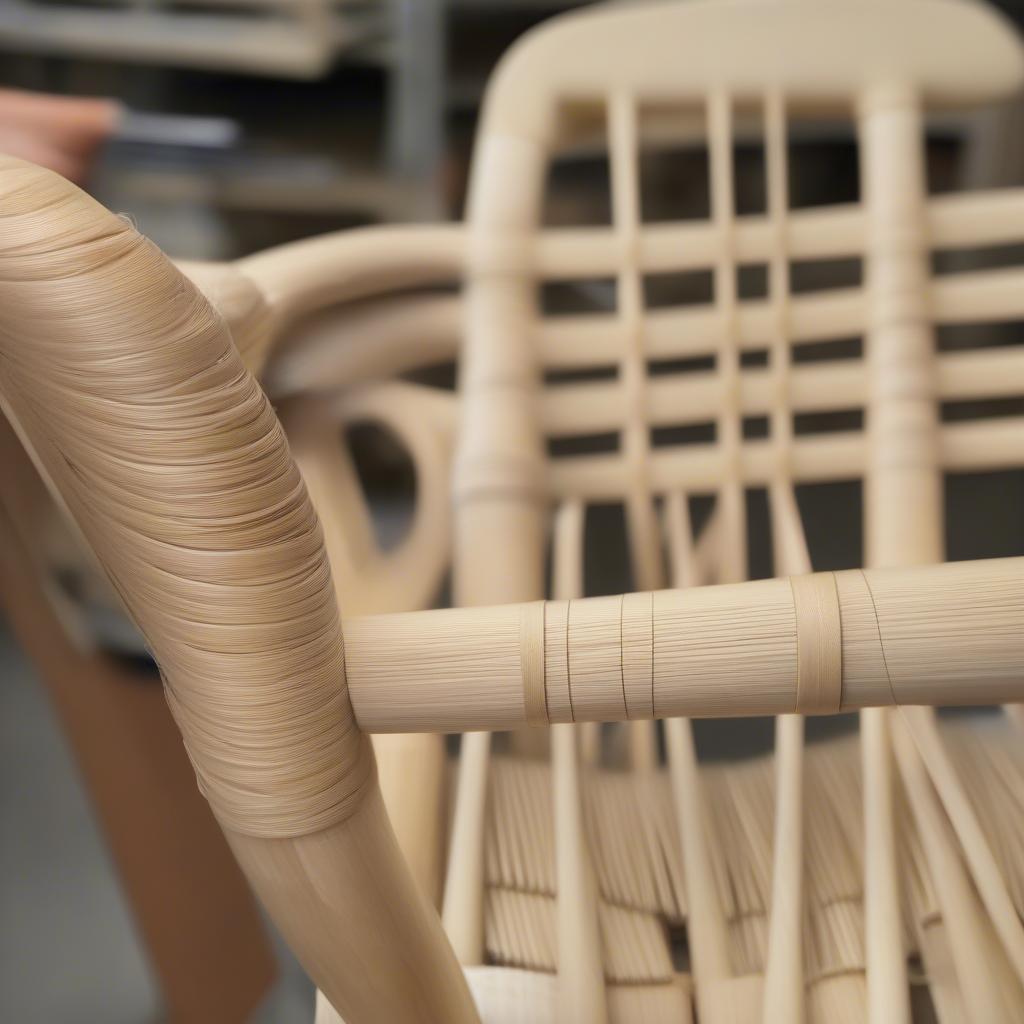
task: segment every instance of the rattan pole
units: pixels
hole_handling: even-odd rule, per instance
[[[1006,703],[1024,694],[1024,560],[1011,558],[904,569],[843,571],[794,578],[809,582],[809,597],[788,578],[654,593],[648,623],[629,613],[641,599],[590,598],[572,602],[570,617],[563,602],[545,602],[542,637],[528,643],[529,653],[542,644],[550,721],[624,721],[623,652],[640,636],[651,637],[654,671],[653,717],[719,717],[847,710],[901,704],[961,705]],[[527,722],[525,692],[538,682],[524,676],[524,664],[536,664],[531,652],[524,658],[523,621],[541,622],[530,604],[430,611],[350,619],[344,623],[349,690],[360,726],[368,731],[451,731],[515,729]],[[803,651],[818,674],[802,707],[798,679]],[[565,651],[569,652],[571,705],[550,699],[565,673]],[[652,716],[637,706],[636,717]]]
[[[866,470],[866,561],[873,566],[909,566],[941,561],[943,554],[943,498],[938,413],[938,397],[927,230],[922,126],[919,99],[912,89],[881,82],[862,99],[860,120],[867,220],[866,250],[867,266],[869,395],[868,418],[869,455]],[[980,1009],[1004,987],[999,980],[1011,967],[999,953],[979,963],[974,953],[985,941],[981,912],[965,913],[964,908],[981,898],[1020,978],[1024,978],[1024,935],[991,852],[953,770],[929,708],[909,708],[899,728],[900,768],[936,882],[936,890],[948,931],[964,1004]],[[866,888],[870,998],[873,1019],[890,1019],[897,1005],[874,984],[882,977],[895,984],[894,963],[904,964],[899,943],[899,908],[889,788],[891,723],[882,710],[863,714],[867,867]],[[953,834],[933,827],[940,815],[939,796],[956,827],[978,894],[973,891],[967,868],[951,848]],[[923,756],[939,792],[912,784]]]
[[[531,346],[526,343],[535,317],[535,287],[521,274],[492,264],[487,257],[490,248],[537,226],[543,181],[544,151],[535,141],[499,135],[483,135],[477,151],[468,214],[470,230],[464,353],[460,367],[461,422],[455,460],[455,523],[454,588],[457,604],[475,606],[497,601],[526,600],[542,597],[546,507],[542,480],[544,451],[528,396],[534,388],[537,373]],[[490,747],[489,735],[465,735],[459,765],[443,907],[443,922],[461,963],[483,963],[483,880],[484,820]]]

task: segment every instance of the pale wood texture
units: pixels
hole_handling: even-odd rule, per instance
[[[539,972],[495,967],[467,968],[467,978],[483,1017],[489,1024],[556,1024],[562,1019],[558,979],[553,975]],[[692,1024],[691,998],[685,979],[680,977],[672,982],[658,985],[613,985],[608,987],[609,1020],[614,1024],[626,1024],[639,1020],[680,1024]]]
[[[919,704],[954,705],[1018,702],[1023,684],[1017,671],[1024,652],[1024,638],[1017,629],[1024,597],[1020,559],[999,559],[902,570],[850,570],[834,574],[843,629],[832,641],[840,647],[843,669],[841,708]],[[357,618],[345,622],[348,681],[358,720],[366,731],[450,731],[515,728],[526,723],[522,666],[522,606],[510,605]],[[798,648],[792,588],[786,578],[653,594],[652,611],[654,655],[654,718],[681,715],[708,717],[787,713],[797,709]],[[559,671],[557,650],[567,643],[572,671],[571,712],[551,721],[616,721],[627,719],[622,690],[621,598],[571,601],[568,630],[558,616],[558,602],[550,602],[544,632],[557,631],[557,640],[547,643],[546,670],[554,679]]]
[[[568,724],[555,726],[551,733],[552,776],[556,858],[558,1003],[560,1019],[581,1024],[603,1024],[610,1019],[607,1002],[596,881],[584,823],[584,807],[581,786],[581,732]],[[576,502],[559,509],[554,528],[553,592],[566,601],[583,596],[583,507]]]
[[[484,880],[483,840],[490,748],[490,735],[482,731],[463,735],[458,768],[458,781],[455,795],[453,823],[447,859],[447,868],[442,915],[445,931],[460,962],[466,966],[484,963],[484,917],[483,904]]]
[[[870,453],[865,475],[865,546],[868,565],[899,565],[931,560],[928,552],[941,543],[941,483],[936,446],[937,409],[934,402],[930,353],[935,344],[927,314],[927,253],[921,213],[925,185],[920,111],[915,83],[904,78],[879,82],[861,100],[859,118],[861,163],[867,219],[866,271],[869,311],[866,347],[872,383],[867,408],[867,433]],[[884,711],[874,709],[862,718],[865,795],[865,906],[868,959],[868,993],[873,1019],[909,1021],[909,993],[899,919],[900,909],[888,726]],[[914,555],[914,544],[926,554]]]
[[[507,299],[502,320],[524,319],[533,355],[498,351],[499,328],[470,319],[464,354],[473,364],[567,370],[618,369],[613,379],[530,386],[528,373],[495,373],[502,385],[520,389],[546,437],[571,438],[614,432],[620,441],[614,454],[549,457],[543,486],[554,503],[623,502],[634,578],[657,588],[661,554],[651,531],[653,495],[716,494],[715,547],[708,574],[727,584],[746,576],[744,485],[770,488],[777,573],[809,570],[792,483],[866,477],[869,531],[882,531],[892,549],[940,535],[934,513],[927,510],[914,539],[913,510],[923,503],[934,510],[940,470],[1017,465],[1010,440],[1019,422],[937,426],[938,393],[975,385],[951,377],[953,352],[931,360],[930,323],[998,319],[1000,273],[930,280],[926,247],[940,244],[949,205],[923,197],[920,114],[925,107],[977,102],[1007,93],[1021,83],[1021,50],[995,19],[960,6],[771,3],[639,8],[563,22],[520,46],[500,70],[488,98],[469,230],[484,223],[478,195],[491,195],[487,222],[506,229],[501,243],[483,229],[466,252],[471,289],[500,281]],[[803,663],[817,668],[805,679],[828,707],[848,706],[859,675],[872,702],[904,701],[892,691],[906,667],[894,650],[891,669],[885,585],[881,597],[862,575],[846,574],[812,588],[789,615],[816,622],[785,655],[786,698],[773,706],[746,706],[747,712],[795,710]],[[551,721],[630,717],[645,673],[643,594],[545,609],[546,688]],[[790,717],[778,726],[777,842],[766,1001],[755,976],[749,985],[696,984],[703,1013],[799,1020],[804,1011],[800,957],[802,724]],[[517,199],[532,187],[515,180],[525,154],[539,143],[553,153],[569,119],[558,103],[606,107],[613,225],[561,233],[526,222]],[[864,723],[872,1020],[904,1020],[909,1012],[897,893],[886,719],[868,714]],[[707,224],[642,224],[636,170],[639,107],[671,98],[701,104],[706,118],[711,190]],[[785,123],[818,107],[853,108],[860,123],[864,190],[863,205],[849,210],[788,212],[785,191]],[[486,440],[472,441],[479,494],[521,514],[535,488],[534,441],[510,411],[502,411],[515,428],[491,446],[491,478],[481,468]],[[765,217],[736,218],[732,165],[735,107],[753,97],[764,100],[768,209]],[[479,614],[470,628],[493,630],[491,727],[512,727],[522,719],[522,661],[513,651],[526,619],[494,610]],[[652,713],[723,713],[721,688],[708,687],[701,702],[658,708],[659,664],[696,686],[704,666],[671,661],[692,652],[693,635],[659,646],[659,618],[688,605],[690,594],[652,597]],[[615,312],[538,316],[530,295],[514,299],[518,279],[616,278]],[[868,277],[862,287],[816,294],[790,295],[789,262],[808,248],[863,256]],[[644,273],[712,268],[713,299],[706,307],[645,310],[641,286]],[[794,438],[791,416],[808,403],[818,411],[844,408],[846,386],[851,408],[867,404],[868,431]],[[867,333],[865,362],[788,367],[789,344]],[[853,1020],[862,998],[857,978],[814,984],[814,1013],[843,1005]],[[652,429],[714,420],[713,442],[651,450]],[[716,366],[704,375],[647,378],[645,359],[681,358],[714,352]],[[494,391],[467,371],[462,379],[466,431],[483,425]],[[768,262],[768,299],[740,301],[734,275],[739,263]],[[463,711],[458,675],[477,652],[451,650],[435,693]],[[499,533],[496,511],[491,536],[506,539],[509,556],[540,564],[536,534]],[[770,415],[770,440],[749,440],[741,432],[741,418],[753,412]],[[630,53],[598,69],[592,55],[629,32]],[[778,649],[747,671],[771,690]],[[769,344],[768,369],[746,369],[742,357]],[[669,730],[669,755],[684,742],[674,721]],[[994,226],[981,215],[962,238]],[[491,179],[516,185],[507,203]],[[922,637],[916,652],[927,659],[933,637]],[[565,261],[554,273],[555,253],[564,242]],[[1018,384],[980,385],[1018,394]],[[814,240],[802,230],[820,216]],[[921,686],[909,700],[931,701]],[[868,558],[879,565],[872,532]],[[902,517],[887,514],[900,501]]]
[[[322,523],[331,566],[338,579],[338,596],[343,615],[414,610],[434,604],[451,559],[448,468],[450,464],[455,411],[451,399],[442,392],[393,381],[347,391],[335,396],[304,396],[283,406],[281,414],[293,453]],[[349,450],[340,435],[348,426],[373,422],[389,432],[409,455],[414,473],[415,497],[411,522],[398,543],[382,552],[373,531],[372,514],[363,495]]]
[[[165,741],[174,735],[164,699],[153,686],[106,685],[104,659],[91,659],[87,669],[68,656],[58,660],[55,651],[67,649],[62,637],[54,636],[46,647],[45,676],[64,695],[64,676],[82,676],[94,681],[73,688],[101,705],[109,698],[113,717],[129,716],[145,761],[129,772],[109,772],[101,755],[110,750],[96,716],[79,714],[78,701],[64,710],[64,723],[85,767],[127,890],[172,1014],[176,1018],[231,1020],[249,1012],[269,983],[273,962],[244,882],[225,858],[229,853],[212,824],[202,827],[203,806],[182,751]],[[448,561],[446,468],[449,458],[452,411],[443,394],[390,384],[311,405],[289,423],[293,446],[327,526],[328,546],[343,608],[352,612],[422,607],[434,598]],[[381,785],[400,846],[417,881],[435,904],[440,899],[443,850],[445,760],[440,736],[380,737],[375,741]],[[399,436],[414,461],[418,485],[415,523],[403,544],[386,555],[376,552],[346,449],[338,442],[337,426],[368,420],[382,421]],[[288,338],[290,322],[278,320],[254,279],[231,265],[191,263],[182,267],[226,319],[241,357],[254,372],[264,369],[271,349]],[[177,822],[173,838],[159,847],[176,853],[172,865],[160,868],[160,856],[151,853],[140,862],[125,821],[144,818],[169,800],[179,808],[163,820]],[[40,526],[52,519],[45,496],[38,509],[22,517],[28,543],[40,543]],[[74,544],[61,548],[61,561],[89,580],[97,572],[92,562],[80,559]],[[5,453],[6,496],[29,486],[16,467],[17,451]],[[89,590],[110,616],[121,613],[116,597],[100,578]],[[158,895],[179,871],[191,881],[182,897],[170,902]],[[137,691],[139,699],[150,693],[153,715],[139,717],[128,698]],[[206,915],[234,926],[231,941],[223,941],[220,928],[201,923]],[[145,808],[126,816],[110,811],[114,795],[127,812],[137,798]],[[210,892],[202,895],[206,869],[195,865],[200,857],[217,879]],[[407,365],[423,358],[418,346],[405,343]],[[61,627],[80,630],[74,610],[61,617]],[[153,825],[143,831],[151,845],[164,833]],[[145,792],[150,780],[161,790],[159,798]],[[358,252],[366,250],[358,235],[349,240]],[[10,604],[23,604],[29,599],[14,592]],[[23,639],[38,656],[44,648]],[[180,780],[181,790],[159,783]],[[371,364],[380,368],[382,358],[374,352]],[[197,933],[213,943],[211,955]],[[424,416],[437,425],[424,431]]]
[[[528,600],[543,595],[544,510],[538,481],[542,458],[539,433],[520,397],[535,381],[529,348],[518,343],[529,324],[534,300],[529,282],[484,273],[469,280],[466,308],[466,347],[459,367],[464,398],[455,461],[455,528],[454,597],[463,606],[485,605],[495,600]],[[483,963],[483,859],[486,782],[490,752],[490,736],[480,733],[463,738],[443,912],[444,924],[462,964]],[[504,232],[515,233],[533,223],[538,215],[541,187],[542,152],[526,140],[485,140],[477,154],[470,205],[470,245],[484,247]],[[512,628],[519,634],[518,618]]]
[[[609,1019],[606,1004],[595,881],[583,827],[579,772],[579,735],[570,724],[553,727],[552,744],[557,863],[559,1007],[561,1020],[599,1023]]]
[[[433,911],[407,871],[383,810],[368,744],[353,722],[344,687],[341,632],[320,530],[274,414],[234,349],[224,323],[185,278],[133,228],[51,173],[8,159],[0,169],[3,209],[19,243],[3,248],[2,393],[8,410],[120,591],[163,669],[166,690],[203,788],[254,888],[299,950],[312,976],[350,1024],[372,1020],[476,1020],[471,997]],[[188,519],[203,517],[205,546],[197,546]],[[192,489],[185,519],[177,488],[186,476]],[[262,723],[256,707],[269,701],[279,717]],[[44,313],[54,307],[62,312],[57,326]],[[137,318],[119,315],[136,302]],[[99,405],[109,418],[87,414]],[[49,373],[38,364],[49,355]]]
[[[351,337],[348,308],[380,290],[425,283],[452,270],[453,262],[443,241],[453,233],[412,228],[351,232],[263,253],[240,266],[220,268],[230,279],[250,282],[262,299],[264,333],[274,337],[259,348],[251,343],[242,354],[249,366],[269,372],[268,389],[300,395],[281,410],[291,447],[321,521],[342,614],[413,610],[434,602],[450,561],[448,466],[450,462],[455,411],[451,399],[442,392],[392,381],[356,388],[360,380],[376,380],[430,361],[432,350],[417,333],[414,344],[397,332],[393,318],[374,330],[372,317],[364,340]],[[399,845],[416,880],[434,905],[442,898],[445,756],[440,736],[379,736],[374,742],[382,793]],[[413,461],[416,491],[412,522],[399,544],[387,552],[380,551],[348,448],[338,435],[349,425],[369,422],[381,425],[395,436]],[[251,332],[225,303],[223,286],[203,289],[231,324],[234,337],[247,338]],[[336,357],[330,359],[336,383],[330,395],[320,362],[325,339],[330,353],[347,352],[340,366]],[[312,338],[295,337],[295,321],[306,323],[324,306]],[[271,341],[284,351],[284,358],[265,366]],[[381,331],[400,342],[389,348],[379,344]],[[186,270],[201,286],[205,279],[190,266]],[[420,238],[436,244],[416,246]],[[338,346],[339,330],[346,343]]]
[[[446,479],[453,409],[441,393],[389,384],[310,404],[289,421],[292,444],[327,527],[327,539],[341,606],[351,612],[414,608],[428,604],[437,592],[449,558]],[[153,730],[159,723],[135,716],[133,728],[151,762],[121,776],[107,772],[95,757],[110,747],[82,731],[95,719],[68,709],[64,721],[89,773],[126,886],[174,1017],[229,1020],[249,1011],[267,985],[272,971],[270,952],[253,911],[243,913],[249,891],[224,858],[228,851],[214,830],[189,825],[204,808],[196,793],[189,797],[190,771],[181,772],[182,792],[164,787],[162,800],[178,802],[177,829],[167,848],[188,850],[160,870],[159,857],[149,857],[151,879],[135,855],[131,835],[123,833],[121,816],[107,814],[112,797],[106,790],[116,778],[135,781],[147,816],[161,801],[144,793],[147,779],[176,778],[174,763],[188,764]],[[316,301],[350,300],[409,279],[428,280],[438,273],[431,260],[451,269],[442,246],[422,246],[421,270],[384,265],[375,276],[370,270],[373,252],[395,252],[388,242],[398,242],[415,269],[418,257],[403,242],[403,234],[361,236],[357,231],[314,245],[314,264],[338,247],[343,255],[327,263],[343,282],[333,290],[301,277],[299,300],[289,296],[291,277],[278,284],[274,268],[291,269],[294,259],[271,252],[256,261],[255,278],[234,264],[181,264],[226,321],[240,355],[253,372],[262,372],[272,351],[290,339],[292,316],[309,315]],[[440,736],[380,737],[375,741],[381,784],[397,838],[414,876],[433,903],[440,900],[443,849],[445,760]],[[414,527],[396,551],[377,553],[347,451],[336,435],[339,425],[380,420],[398,435],[412,457],[418,477]],[[151,898],[180,869],[193,878],[186,897],[171,902]],[[101,671],[81,671],[95,681],[94,697],[127,702],[130,686],[106,686]],[[89,589],[107,616],[120,616],[120,603],[101,577]],[[61,560],[87,579],[98,574],[93,563],[80,557],[73,542],[61,548]],[[33,546],[40,542],[39,527],[52,519],[45,498],[38,512],[25,518],[26,537]],[[208,914],[237,927],[233,942],[221,942],[219,928],[192,925]],[[218,879],[215,890],[201,897],[203,873],[190,858],[204,856]],[[391,370],[386,358],[373,351],[363,377]],[[153,712],[171,727],[164,699],[152,688]],[[419,346],[404,342],[404,366],[424,360]],[[214,944],[217,955],[211,957],[193,935],[197,930]],[[135,798],[135,788],[114,787],[122,804]],[[61,663],[49,656],[46,679],[53,678]],[[153,826],[145,834],[153,842],[162,832]],[[10,487],[16,467],[5,459]],[[72,659],[64,659],[70,675],[77,674]],[[117,715],[134,715],[129,702]],[[62,626],[79,628],[64,614]],[[216,980],[204,981],[207,971],[216,972]],[[436,425],[425,431],[424,416]]]
[[[291,448],[324,527],[325,541],[341,613],[398,611],[424,607],[434,601],[450,558],[446,469],[450,457],[451,405],[441,396],[414,386],[390,383],[326,400],[306,396],[283,416]],[[398,843],[415,879],[432,903],[438,905],[441,895],[445,809],[445,755],[442,737],[423,734],[378,736],[374,741],[380,787]],[[369,421],[381,424],[394,433],[412,458],[416,487],[413,521],[399,544],[387,553],[379,550],[348,449],[338,436],[347,424]]]
[[[868,406],[868,433],[872,451],[866,474],[865,510],[867,562],[872,565],[911,565],[942,560],[943,551],[943,503],[933,328],[929,317],[930,273],[924,211],[925,180],[918,84],[906,76],[879,82],[861,98],[860,119],[862,164],[869,228],[867,254],[868,294],[871,302],[867,348],[872,384]],[[895,729],[900,769],[934,877],[943,918],[949,923],[954,965],[965,1005],[980,1018],[1003,1016],[1010,1008],[987,1002],[1005,997],[1005,960],[986,935],[988,927],[930,787],[923,780],[923,757],[950,813],[963,824],[959,837],[986,910],[1021,980],[1024,933],[990,852],[945,755],[933,720],[925,709],[909,709]],[[899,901],[896,889],[895,828],[887,787],[891,785],[885,711],[871,711],[876,720],[866,729],[865,759],[874,758],[865,807],[868,851],[865,899],[869,932],[869,993],[877,1016],[908,1018],[906,979],[894,969],[904,963],[899,933]]]
[[[486,950],[516,940],[494,935],[518,913],[537,939],[534,910],[554,921],[558,980],[508,979],[535,1015],[618,1020],[624,1005],[592,933],[612,934],[617,915],[603,904],[606,857],[591,846],[585,794],[612,737],[634,777],[657,786],[659,753],[650,719],[665,717],[670,790],[683,856],[696,1001],[702,1020],[909,1019],[897,839],[912,834],[938,909],[920,942],[945,1020],[954,1007],[997,1013],[1019,1008],[1020,928],[996,857],[929,716],[903,704],[995,703],[1021,699],[1022,597],[1018,559],[925,567],[941,559],[941,472],[1019,467],[1020,415],[940,424],[939,402],[1018,396],[1022,362],[1012,349],[934,353],[934,327],[994,323],[1024,316],[1020,270],[931,272],[933,251],[1001,245],[1024,238],[1022,193],[926,198],[921,128],[926,111],[1000,98],[1022,82],[1020,46],[991,11],[949,0],[882,2],[696,0],[687,4],[625,7],[565,17],[524,40],[502,64],[490,88],[475,160],[467,228],[391,229],[303,244],[226,267],[193,271],[255,364],[277,336],[322,310],[271,377],[292,393],[350,372],[364,378],[409,367],[417,315],[429,313],[423,352],[447,358],[461,330],[460,410],[454,457],[456,611],[344,617],[347,676],[355,720],[364,730],[476,730],[463,737],[444,901],[444,922],[459,957],[484,988]],[[325,843],[279,839],[275,862],[251,836],[231,838],[309,961],[326,977],[340,948],[368,979],[357,992],[356,970],[329,978],[331,1001],[357,1016],[409,1014],[421,972],[438,966],[448,1020],[472,1012],[428,911],[402,875],[389,898],[380,877],[398,856],[379,832],[379,799],[371,793],[351,816],[317,834]],[[542,716],[553,722],[553,883],[543,893],[488,890],[488,801],[500,782],[487,729],[518,730]],[[776,573],[801,576],[811,569],[794,484],[864,478],[868,570],[748,583],[746,488],[768,489]],[[647,223],[638,164],[646,107],[683,103],[708,144],[709,208],[705,221]],[[790,120],[853,114],[862,162],[862,199],[851,207],[789,211],[785,151]],[[610,227],[548,229],[540,223],[548,167],[562,142],[587,120],[602,126],[611,168]],[[315,890],[369,923],[372,906],[407,909],[406,933],[421,940],[407,987],[390,985],[396,955],[371,941],[354,951],[352,936],[275,885],[270,872],[294,873],[302,860]],[[740,767],[716,775],[697,761],[687,715],[777,714],[775,774]],[[634,593],[582,598],[579,546],[588,503],[624,505]],[[308,477],[341,515],[327,542],[357,580],[368,533],[365,513],[332,475],[328,431],[340,412],[309,404]],[[823,780],[804,772],[803,719],[794,713],[899,705],[900,712],[865,712],[862,723],[863,819],[845,748],[820,760]],[[767,212],[738,215],[733,141],[748,125],[751,104],[764,114]],[[553,315],[542,305],[539,282],[614,279],[614,310]],[[648,309],[647,276],[710,270],[710,300],[699,304]],[[862,285],[798,293],[791,264],[839,257],[863,261]],[[410,295],[395,309],[345,310],[346,302],[449,280],[465,275],[463,300]],[[864,335],[866,359],[795,364],[792,346]],[[848,913],[849,946],[834,956],[808,939],[804,918]],[[793,414],[865,409],[866,429],[798,431]],[[402,599],[401,575],[371,556],[365,597],[389,606]],[[613,434],[614,451],[560,455],[551,441]],[[741,295],[737,271],[763,262],[769,287],[761,299]],[[655,443],[657,429],[712,425],[712,441]],[[715,511],[698,540],[689,519],[690,498],[713,496]],[[543,604],[550,515],[555,506],[555,599]],[[860,890],[827,879],[859,870],[863,845],[865,936],[859,936]],[[898,831],[892,741],[910,812]],[[353,324],[354,350],[332,360],[328,338]],[[431,579],[435,567],[412,541],[404,565]],[[446,458],[440,448],[413,456],[433,479]],[[711,368],[690,374],[670,364],[711,356]],[[675,586],[725,585],[664,591],[666,538]],[[370,932],[398,944],[399,926],[389,918]],[[749,417],[768,419],[767,437],[746,436]],[[603,737],[592,725],[605,719],[631,723]],[[512,749],[544,748],[536,733]]]
[[[323,832],[296,839],[275,840],[272,844],[233,832],[227,835],[233,851],[267,908],[313,978],[346,1023],[381,1020],[382,1015],[395,1020],[476,1020],[476,1013],[462,977],[454,963],[435,914],[409,873],[391,831],[380,794],[372,791],[351,818]],[[395,974],[381,969],[389,960],[395,964]],[[351,972],[347,984],[338,984],[339,975]]]

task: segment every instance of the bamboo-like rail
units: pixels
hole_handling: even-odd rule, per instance
[[[825,712],[889,705],[981,705],[1024,701],[1024,557],[901,569],[853,570],[676,591],[351,618],[345,621],[346,675],[359,727],[370,732],[442,732],[513,729],[532,722],[609,721],[680,716],[717,717]]]

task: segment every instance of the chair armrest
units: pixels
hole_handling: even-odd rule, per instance
[[[409,288],[452,280],[462,272],[466,233],[460,224],[446,225],[378,226],[343,231],[277,247],[239,261],[234,266],[257,286],[268,304],[276,330],[306,314],[336,303],[351,301],[402,288]]]
[[[228,324],[237,348],[251,372],[260,373],[272,348],[295,322],[326,307],[356,302],[386,293],[457,280],[463,270],[464,232],[460,225],[377,226],[343,231],[280,246],[229,264],[179,260],[177,267],[189,277]]]
[[[866,706],[1000,704],[1024,701],[1024,629],[1024,557],[901,569],[853,570],[676,591],[345,619],[346,665],[351,700],[360,726],[370,732],[407,731],[470,732],[514,729],[530,722],[606,721],[669,717],[723,717],[849,710]]]

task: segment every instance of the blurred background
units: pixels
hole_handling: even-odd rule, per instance
[[[308,235],[366,224],[460,218],[476,120],[486,80],[500,55],[524,30],[574,3],[527,0],[0,0],[0,149],[47,164],[74,178],[112,210],[123,212],[175,259],[226,260]],[[166,1018],[165,1006],[66,739],[35,670],[0,618],[0,1022],[151,1022]],[[979,115],[941,119],[929,126],[929,189],[935,192],[1024,182],[1023,116],[1018,103]],[[950,559],[1016,553],[1024,492],[1020,473],[949,481]],[[791,197],[794,206],[857,200],[856,158],[848,127],[822,125],[792,143]],[[817,568],[859,564],[860,487],[820,487],[800,498]],[[609,221],[607,156],[582,144],[558,164],[545,217],[551,224]],[[399,524],[414,489],[409,461],[388,437],[368,429],[352,438],[363,483],[386,521]],[[706,151],[683,145],[642,166],[646,190],[664,197],[663,217],[700,216],[708,204]],[[276,940],[277,975],[254,1020],[284,1024],[312,1021],[313,988]],[[601,550],[588,593],[620,591],[628,571],[621,509],[596,510],[588,522],[588,542]],[[763,209],[763,153],[754,139],[738,150],[737,195],[741,213]],[[767,514],[752,504],[751,548],[754,565],[768,565]],[[90,108],[33,107],[40,95],[113,100]],[[547,297],[575,307],[610,305],[612,298],[593,288],[586,294]],[[833,266],[817,287],[851,284],[849,267]],[[133,673],[159,685],[151,666],[121,650]],[[770,745],[771,725],[750,723],[755,742]],[[1021,25],[1024,9],[1006,2],[1001,7]],[[710,726],[702,740],[713,755],[719,738]]]

